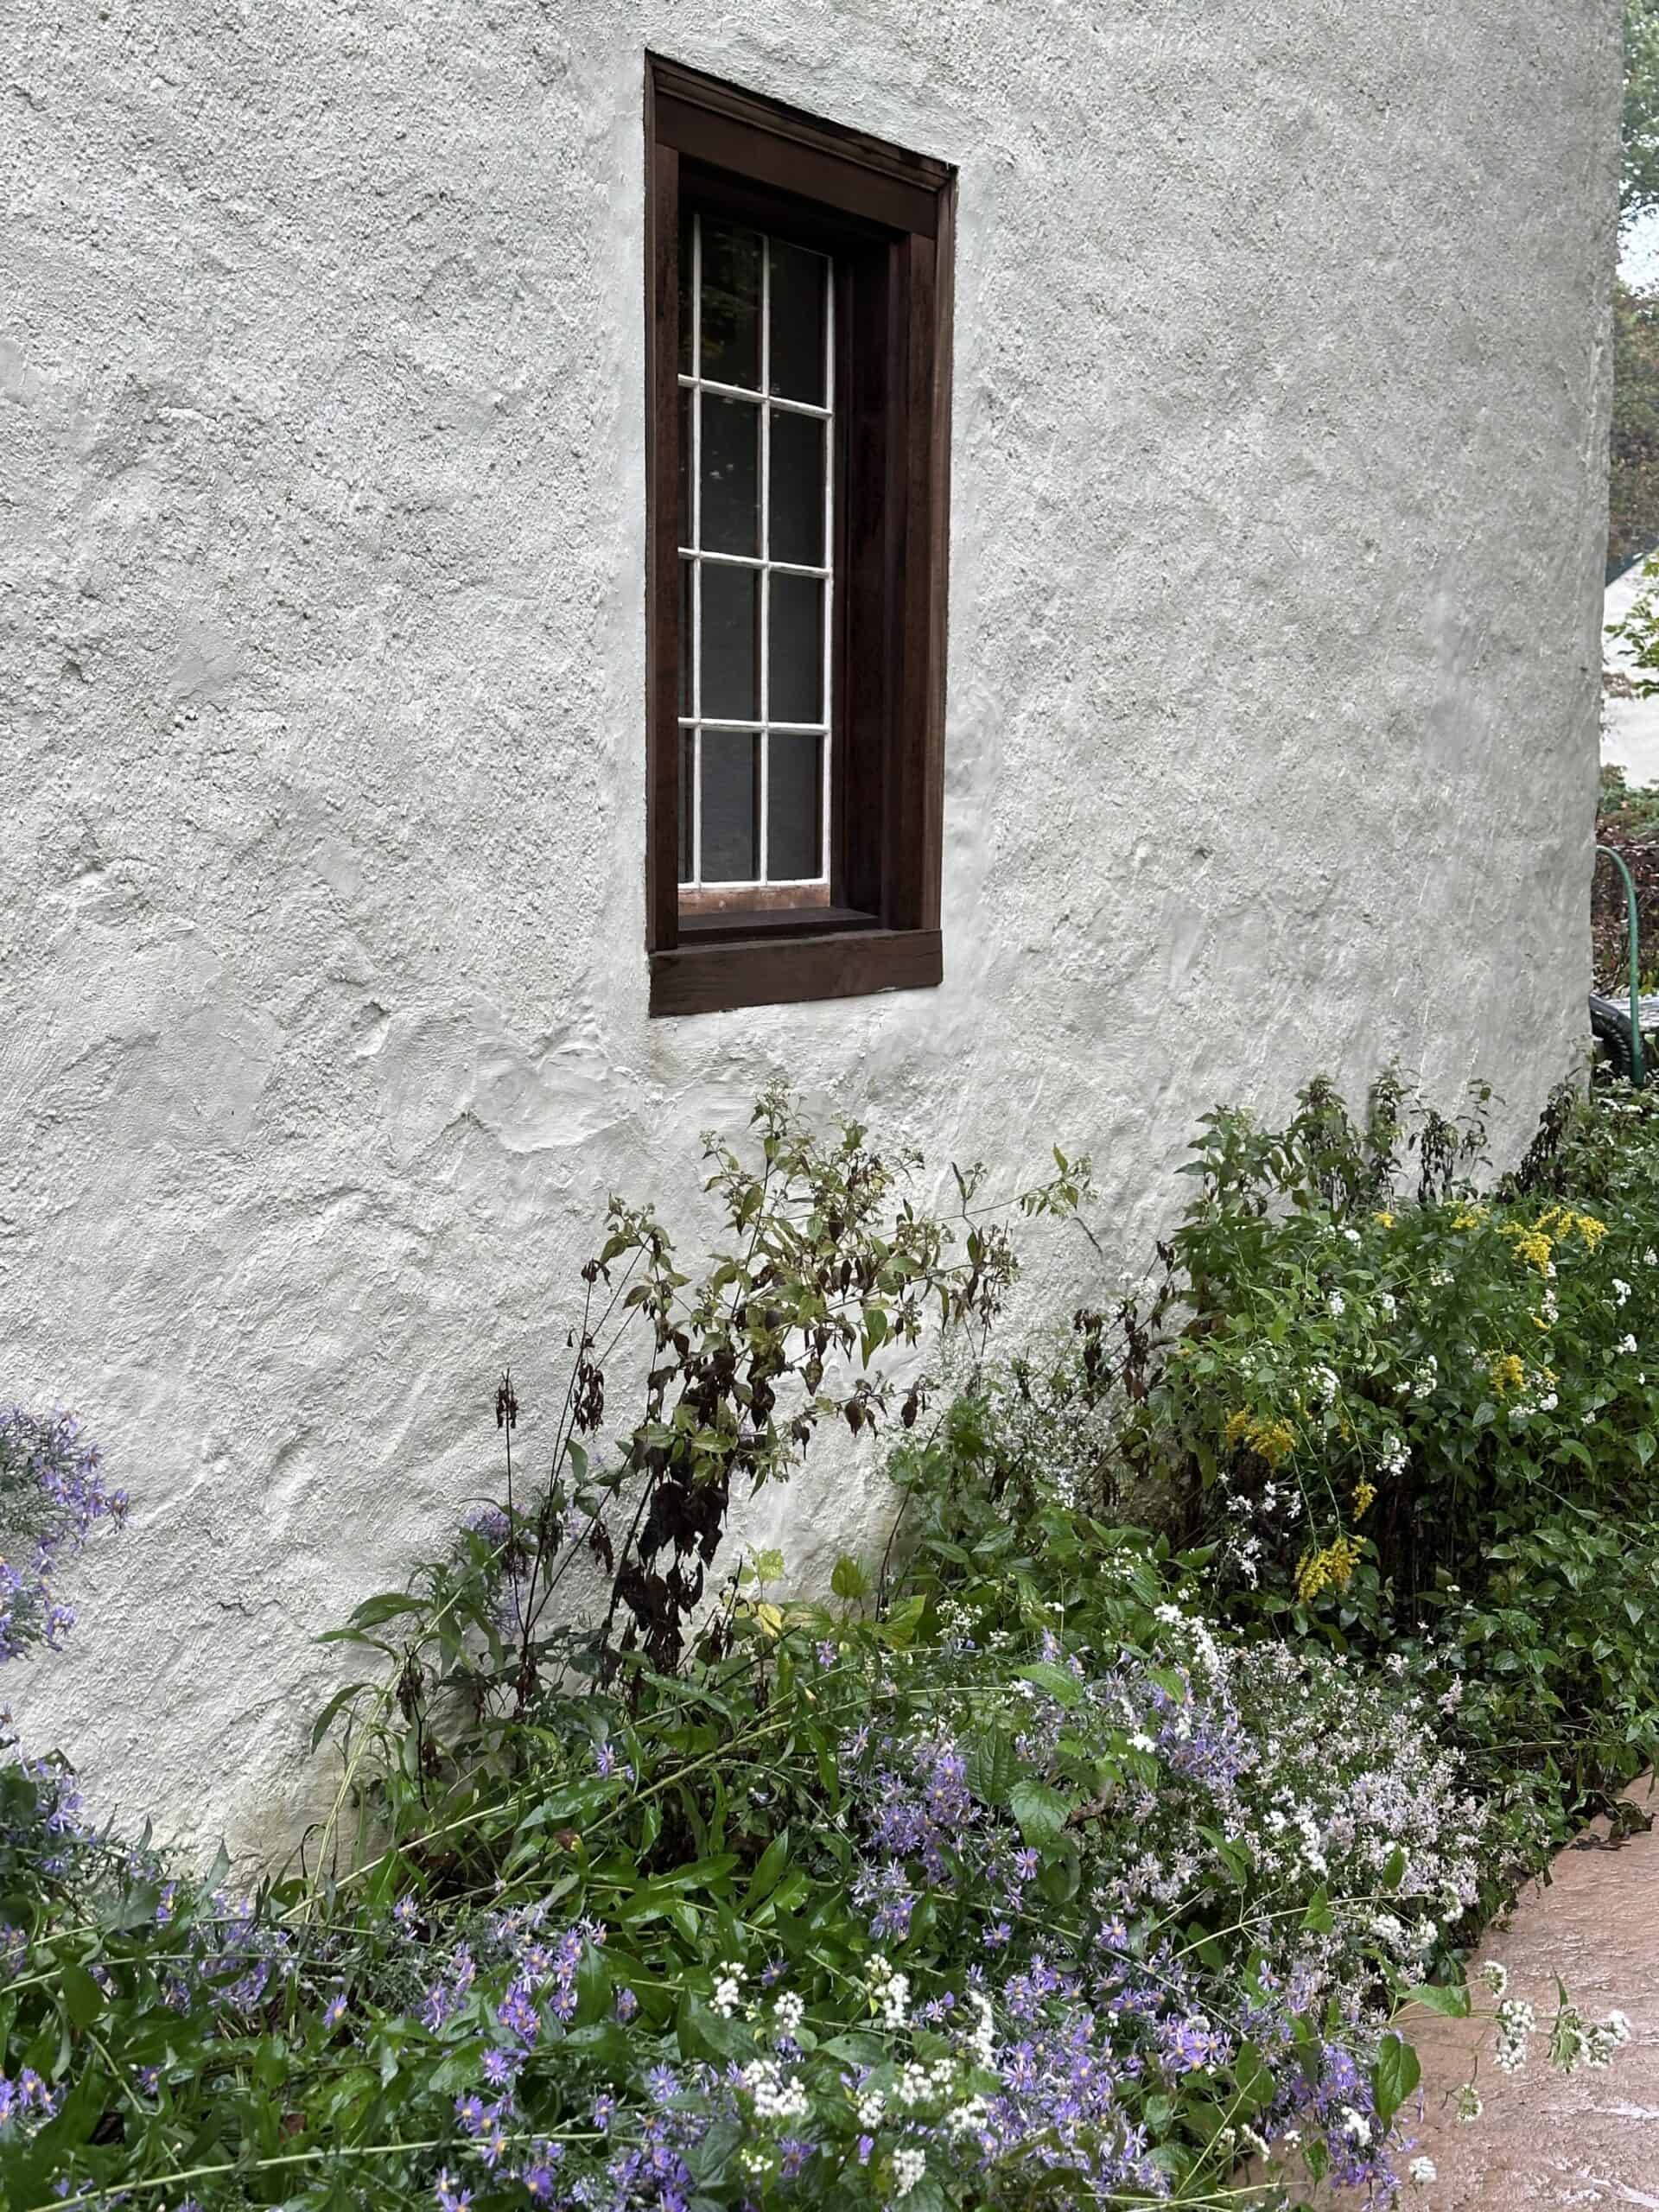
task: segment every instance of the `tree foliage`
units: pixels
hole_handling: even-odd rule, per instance
[[[1659,206],[1659,0],[1624,0],[1624,80],[1621,135],[1620,219],[1622,225]]]

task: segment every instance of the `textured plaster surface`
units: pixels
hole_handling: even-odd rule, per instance
[[[79,1406],[137,1501],[128,1533],[78,1570],[78,1643],[10,1694],[30,1740],[73,1749],[94,1802],[266,1847],[314,1800],[305,1721],[336,1676],[309,1640],[362,1593],[392,1585],[494,1478],[493,1376],[512,1360],[532,1453],[603,1196],[613,1185],[692,1222],[697,1131],[734,1128],[771,1073],[944,1159],[1090,1148],[1103,1176],[1104,1241],[1137,1262],[1179,1197],[1168,1176],[1198,1114],[1221,1096],[1275,1110],[1319,1068],[1354,1085],[1395,1055],[1448,1100],[1477,1072],[1500,1082],[1506,1150],[1578,1048],[1586,978],[1618,49],[1617,0],[1221,0],[1196,12],[1165,0],[497,0],[42,4],[6,17],[0,127],[0,1333],[9,1396]],[[648,1021],[643,940],[642,79],[646,46],[960,164],[943,988],[675,1022]],[[880,1484],[826,1465],[759,1520],[803,1574],[880,1536]],[[1027,1311],[1088,1288],[1075,1243],[1038,1244]]]

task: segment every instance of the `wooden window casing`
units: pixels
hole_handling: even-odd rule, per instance
[[[751,1005],[927,987],[941,981],[940,893],[954,171],[652,56],[647,62],[647,938],[652,1014],[688,1014]],[[763,891],[683,901],[680,890],[679,245],[682,210],[692,206],[828,251],[835,260],[833,346],[836,452],[833,474],[829,900],[793,908]]]

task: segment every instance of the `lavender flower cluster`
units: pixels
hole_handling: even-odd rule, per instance
[[[129,1503],[124,1491],[105,1486],[98,1448],[84,1440],[73,1413],[61,1412],[43,1417],[15,1407],[0,1414],[0,1662],[18,1658],[40,1643],[55,1649],[75,1620],[74,1611],[54,1594],[53,1578],[65,1548],[79,1548],[96,1521],[121,1521]]]

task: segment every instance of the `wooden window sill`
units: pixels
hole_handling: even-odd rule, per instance
[[[683,941],[675,950],[652,952],[649,1011],[652,1016],[683,1016],[760,1005],[851,996],[935,987],[942,981],[942,939],[938,930],[895,931],[868,928],[785,938],[753,937],[701,943]]]

